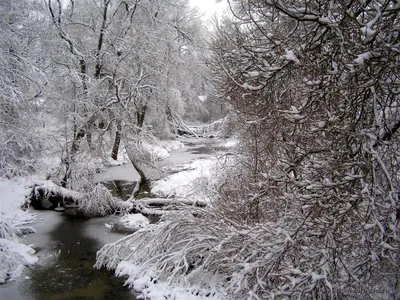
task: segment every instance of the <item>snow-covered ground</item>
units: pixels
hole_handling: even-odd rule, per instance
[[[129,278],[126,283],[136,291],[141,293],[140,299],[163,300],[205,300],[203,299],[212,300],[226,300],[222,292],[217,289],[217,278],[214,278],[212,274],[210,274],[210,284],[211,288],[202,288],[187,286],[183,286],[173,285],[167,282],[159,281],[154,281],[154,277],[157,277],[157,272],[150,272],[139,279],[133,280],[130,278],[134,278],[134,274],[142,271],[140,267],[128,261],[123,261],[119,263],[115,273],[118,276]]]
[[[184,147],[183,143],[177,140],[158,140],[151,142],[147,141],[143,143],[143,147],[157,160],[163,160],[169,157],[170,155],[169,153],[173,151]]]
[[[189,199],[193,201],[207,201],[212,195],[212,188],[217,182],[217,174],[224,160],[220,160],[219,156],[226,152],[227,150],[237,146],[238,142],[236,139],[223,140],[203,139],[188,139],[190,145],[177,151],[172,152],[169,161],[172,166],[168,167],[172,174],[155,182],[152,187],[152,193],[161,198],[182,198]],[[208,149],[216,149],[208,153],[200,153]],[[183,161],[183,163],[178,164],[176,163]]]
[[[22,181],[1,180],[0,181],[0,268],[0,283],[4,283],[5,281],[14,279],[22,274],[25,266],[30,266],[37,262],[38,258],[34,254],[36,250],[24,244],[21,236],[35,231],[29,225],[35,219],[34,215],[27,211],[23,211],[21,207],[25,202],[25,198],[30,192],[26,187],[26,182]]]
[[[213,184],[215,177],[211,175],[214,174],[217,162],[217,158],[212,158],[208,159],[195,160],[191,162],[171,168],[173,171],[174,169],[178,172],[155,182],[152,187],[152,193],[161,198],[185,198],[193,201],[197,200],[205,201],[208,197],[207,193],[209,190],[209,186]]]

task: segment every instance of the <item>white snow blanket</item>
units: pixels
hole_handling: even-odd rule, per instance
[[[208,187],[212,185],[214,178],[212,177],[218,159],[213,158],[209,159],[196,160],[179,167],[184,170],[157,181],[152,185],[152,193],[159,197],[166,198],[177,198],[190,199],[193,201],[207,201],[208,197],[207,192],[209,191]]]

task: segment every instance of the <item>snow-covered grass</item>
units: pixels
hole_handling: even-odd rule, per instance
[[[27,226],[34,220],[35,216],[28,212],[22,211],[21,207],[25,202],[25,197],[29,195],[30,190],[26,188],[26,184],[22,181],[13,181],[0,179],[0,240],[0,284],[17,277],[21,274],[25,266],[31,266],[37,261],[37,257],[33,255],[36,251],[30,247],[23,244],[19,236],[23,234],[34,232],[33,228]]]

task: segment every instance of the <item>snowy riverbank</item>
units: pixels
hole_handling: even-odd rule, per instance
[[[185,147],[176,147],[163,162],[167,176],[159,180],[153,182],[153,190],[158,199],[179,201],[187,199],[207,202],[212,196],[210,193],[214,184],[219,161],[218,156],[226,152],[228,147],[233,145],[233,142],[228,143],[213,139],[184,139]],[[46,225],[47,221],[41,220],[41,213],[47,213],[52,214],[52,218],[59,219],[60,223],[46,229],[52,232],[60,228],[68,228],[63,223],[69,224],[64,215],[53,212],[38,212],[39,216],[34,223],[33,227],[38,228],[39,233],[31,236],[26,239],[17,236],[17,230],[11,240],[14,246],[6,248],[8,253],[19,259],[12,260],[9,269],[2,272],[7,275],[9,280],[23,274],[17,282],[24,285],[28,280],[31,287],[37,283],[30,274],[37,272],[36,269],[46,268],[55,261],[59,260],[62,254],[67,259],[67,251],[65,242],[56,245],[51,249],[46,248],[47,243],[36,243],[35,238],[41,239],[42,232],[39,227]],[[86,222],[82,232],[86,236],[98,241],[98,250],[103,244],[114,243],[123,236],[119,232],[128,232],[152,230],[155,224],[149,224],[149,220],[139,213],[121,216],[111,216],[104,218],[93,218]],[[11,219],[13,223],[13,228],[26,228],[36,217],[31,213],[22,211],[20,207],[25,201],[25,197],[29,195],[34,180],[16,181],[2,180],[0,187],[2,192],[1,199],[1,214],[2,220]],[[174,295],[180,299],[200,299],[207,293],[207,289],[203,289],[196,295],[191,286],[169,286],[166,281],[153,282],[147,276],[140,279],[143,285],[139,288],[133,285],[135,291],[140,291],[144,295],[157,299],[169,295]],[[128,261],[121,264],[116,271],[116,275],[124,277],[128,276],[136,268]],[[22,274],[24,267],[31,266],[37,261],[39,256],[40,261],[34,269]],[[18,295],[12,285],[5,289],[7,295]],[[210,299],[220,299],[221,293],[215,293]],[[111,167],[118,172],[123,166]],[[35,256],[33,248],[39,249],[39,253]],[[5,261],[10,261],[10,257],[4,257]],[[35,245],[26,246],[23,242]],[[10,268],[16,271],[9,273]],[[48,237],[54,239],[53,235]]]
[[[37,258],[34,254],[36,250],[24,244],[23,235],[34,232],[33,228],[29,226],[36,216],[28,211],[24,211],[20,208],[25,202],[30,190],[26,188],[27,182],[21,180],[17,181],[5,180],[0,180],[0,232],[0,283],[4,283],[8,280],[12,280],[21,275],[25,266],[31,266],[37,262]]]
[[[193,261],[186,256],[186,252],[179,250],[179,245],[192,238],[196,242],[185,250],[189,252],[194,252],[198,254],[214,242],[206,241],[212,234],[204,234],[199,226],[190,238],[186,234],[184,228],[190,228],[189,223],[193,222],[192,215],[202,212],[202,208],[197,208],[193,206],[182,206],[182,211],[172,210],[166,210],[158,223],[144,226],[134,233],[115,242],[106,245],[98,252],[96,267],[100,268],[105,267],[111,270],[115,270],[115,274],[126,279],[125,284],[141,294],[144,299],[159,300],[163,299],[186,300],[196,300],[203,299],[216,300],[227,299],[221,283],[224,279],[217,274],[199,274],[195,279],[188,270],[193,267]],[[185,139],[185,147],[172,152],[166,162],[169,169],[170,175],[153,182],[151,192],[164,201],[170,200],[172,205],[178,205],[183,201],[198,201],[204,203],[210,203],[215,196],[216,186],[223,167],[229,160],[225,154],[238,144],[237,140],[193,139]],[[165,252],[161,242],[171,238],[177,251]],[[166,257],[170,257],[162,263],[165,268],[171,268],[170,277],[163,273],[163,267],[157,264]],[[176,280],[176,276],[180,277],[183,280]],[[146,257],[154,257],[147,261]],[[200,235],[197,241],[195,235]],[[174,231],[179,228],[183,229]]]

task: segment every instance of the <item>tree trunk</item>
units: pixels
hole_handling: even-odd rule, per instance
[[[131,198],[136,198],[139,194],[143,192],[147,192],[150,193],[150,181],[145,173],[143,169],[139,164],[132,150],[127,150],[127,153],[130,160],[133,166],[138,173],[140,177],[140,179],[135,187],[135,188],[132,194]]]
[[[147,105],[144,105],[141,109],[136,112],[137,122],[137,124],[140,129],[142,128],[144,124],[145,116],[147,108]]]
[[[66,167],[66,171],[64,176],[61,182],[61,186],[66,189],[68,178],[70,177],[70,173],[71,163],[79,149],[81,139],[82,139],[86,136],[88,127],[89,127],[91,123],[92,125],[98,116],[97,114],[93,114],[77,131],[72,142],[70,152],[64,163]]]
[[[90,130],[87,130],[86,134],[86,138],[88,145],[90,149],[90,150],[94,150],[93,144],[92,141],[92,134]]]
[[[117,125],[116,131],[115,138],[111,155],[112,159],[117,160],[118,158],[118,154],[121,140],[122,124],[120,119],[118,119],[117,122],[116,127]]]
[[[132,196],[136,198],[139,194],[146,191],[146,192],[150,192],[150,187],[149,180],[145,174],[143,170],[136,161],[133,157],[130,157],[131,162],[135,169],[138,173],[140,177],[140,179],[137,184],[135,188]]]

